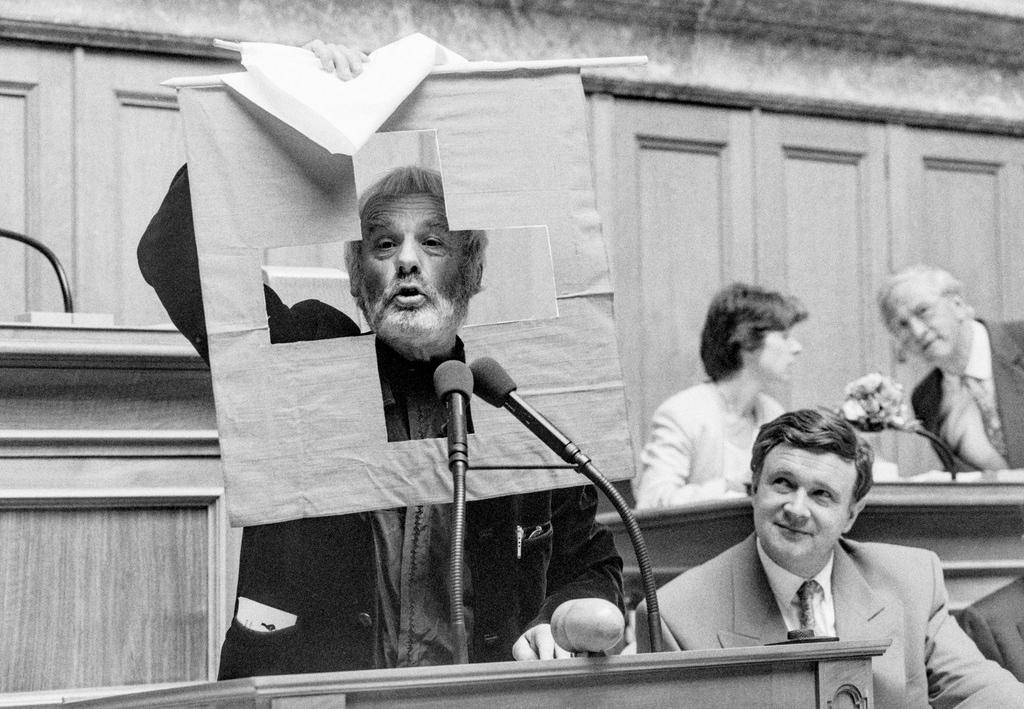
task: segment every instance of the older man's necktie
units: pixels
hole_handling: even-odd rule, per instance
[[[815,630],[815,616],[813,604],[813,600],[815,596],[821,589],[820,585],[815,579],[810,579],[803,582],[797,592],[797,596],[799,608],[799,621],[801,630]]]
[[[1006,444],[995,403],[994,396],[988,389],[981,380],[975,377],[964,375],[961,379],[965,387],[978,406],[985,432],[992,446],[1002,457],[1006,458]]]

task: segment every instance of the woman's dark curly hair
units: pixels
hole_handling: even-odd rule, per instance
[[[723,288],[714,296],[709,307],[701,337],[700,355],[708,376],[714,381],[719,381],[728,377],[742,368],[742,351],[755,351],[763,345],[765,336],[769,331],[784,331],[807,318],[808,313],[799,299],[754,285],[742,283],[733,283]]]

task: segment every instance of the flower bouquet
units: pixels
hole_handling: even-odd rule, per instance
[[[873,372],[852,381],[845,386],[845,399],[840,410],[845,419],[862,432],[876,432],[888,429],[913,433],[928,439],[932,444],[944,467],[951,473],[955,481],[956,473],[955,457],[943,440],[924,427],[920,422],[911,416],[904,398],[903,387],[888,376]]]
[[[862,431],[875,432],[890,428],[898,430],[905,430],[911,418],[904,399],[903,387],[886,376],[874,371],[848,383],[845,388],[845,399],[841,408],[841,413],[854,427]]]

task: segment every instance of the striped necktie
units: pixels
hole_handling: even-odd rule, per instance
[[[1006,457],[1006,445],[1001,424],[995,404],[994,397],[980,379],[969,375],[965,375],[960,378],[963,384],[978,406],[987,437],[995,450],[1004,458]]]
[[[799,621],[801,630],[815,630],[815,615],[813,605],[814,596],[822,589],[820,585],[815,579],[810,579],[803,582],[797,592],[797,596],[799,607]]]

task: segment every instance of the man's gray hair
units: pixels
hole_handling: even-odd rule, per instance
[[[880,288],[877,294],[877,302],[882,322],[891,332],[895,328],[894,323],[898,316],[899,300],[895,295],[895,291],[903,284],[914,281],[920,281],[933,286],[943,297],[951,297],[958,296],[963,300],[963,286],[961,282],[946,270],[925,264],[917,264],[903,269],[889,276]]]
[[[359,207],[360,218],[365,222],[365,217],[382,204],[399,197],[414,194],[426,195],[433,199],[439,214],[444,218],[447,225],[442,177],[439,172],[413,165],[393,169],[367,189],[360,198]],[[478,230],[463,230],[450,232],[462,238],[462,261],[458,272],[464,277],[457,292],[467,300],[480,291],[485,263],[486,232]],[[362,240],[345,242],[345,260],[350,282],[350,291],[365,315],[367,304],[363,302]]]

